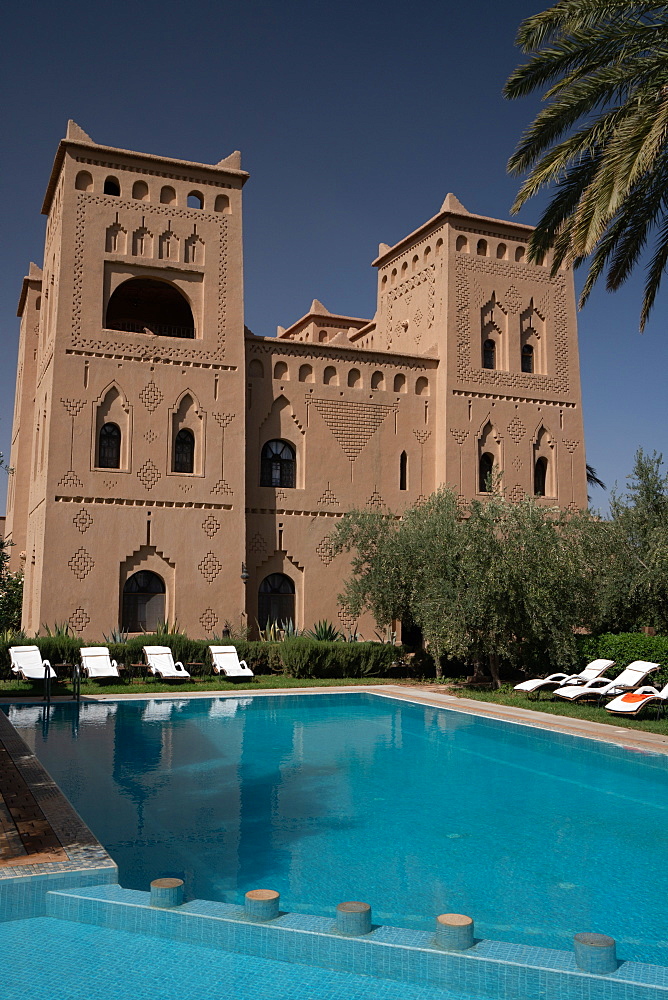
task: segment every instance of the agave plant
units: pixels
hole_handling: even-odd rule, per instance
[[[66,621],[62,622],[56,622],[51,628],[49,625],[42,623],[42,628],[46,637],[57,638],[67,637],[73,634],[70,624]]]
[[[319,641],[326,641],[331,642],[344,640],[344,636],[332,623],[325,619],[315,623],[311,629],[305,631],[304,635],[312,639]]]
[[[112,629],[109,635],[103,633],[104,641],[108,644],[124,644],[128,641],[129,635],[129,631],[119,626]]]
[[[185,635],[184,631],[179,626],[177,620],[172,624],[167,621],[158,621],[154,630],[151,634],[158,636],[162,636]]]
[[[259,641],[264,642],[279,642],[282,638],[281,630],[277,622],[267,622],[264,629],[259,626],[259,622],[256,622],[258,629]]]
[[[300,636],[303,633],[296,627],[291,619],[287,620],[284,620],[279,627],[283,634],[282,638],[292,638]]]

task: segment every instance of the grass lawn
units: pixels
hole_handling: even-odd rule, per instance
[[[570,717],[620,727],[657,733],[668,736],[668,717],[664,717],[656,721],[656,705],[649,706],[640,719],[633,719],[612,715],[595,703],[579,704],[556,699],[552,700],[549,692],[543,695],[540,700],[530,700],[524,695],[514,692],[511,685],[504,685],[500,690],[482,690],[477,687],[471,687],[459,682],[451,682],[446,693],[459,697],[464,697],[481,701],[541,712],[553,715]]]

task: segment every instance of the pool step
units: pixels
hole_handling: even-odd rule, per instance
[[[234,953],[251,955],[428,986],[502,1000],[518,996],[548,1000],[560,1000],[571,995],[583,1000],[644,1000],[668,999],[668,968],[624,961],[615,972],[604,976],[584,973],[576,966],[574,955],[569,952],[482,940],[465,952],[444,952],[433,945],[434,933],[376,925],[369,934],[349,939],[336,933],[333,918],[282,912],[276,919],[261,923],[249,921],[242,906],[196,899],[169,910],[150,906],[150,893],[126,889],[113,884],[47,892],[47,915],[71,921],[186,942]]]

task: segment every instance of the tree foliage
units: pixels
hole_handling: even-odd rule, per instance
[[[530,58],[512,73],[506,84],[505,95],[513,100],[542,90],[545,106],[525,132],[509,163],[510,173],[527,174],[512,209],[516,211],[545,186],[553,186],[554,193],[531,239],[528,258],[535,260],[553,248],[553,273],[564,263],[578,265],[592,256],[579,304],[584,304],[598,278],[607,270],[606,288],[618,290],[638,262],[651,236],[655,239],[647,270],[640,321],[643,330],[654,301],[668,260],[668,216],[665,193],[668,172],[668,4],[632,2],[625,0],[563,0],[529,18],[520,25],[516,43]]]
[[[572,664],[578,658],[573,626],[596,627],[597,617],[595,551],[600,533],[598,522],[586,512],[568,513],[539,506],[532,498],[513,504],[497,492],[484,502],[474,501],[463,507],[453,491],[442,487],[423,505],[408,510],[400,521],[377,512],[355,511],[343,518],[335,535],[335,547],[352,551],[352,575],[340,600],[355,616],[368,609],[382,627],[397,618],[418,623],[434,652],[465,660],[477,668],[485,663],[497,680],[500,660],[531,669],[558,669]]]

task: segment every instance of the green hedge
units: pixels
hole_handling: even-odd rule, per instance
[[[235,645],[240,659],[245,660],[256,675],[278,673],[298,678],[329,678],[387,676],[400,655],[399,648],[378,643],[321,642],[300,637],[277,643],[238,641],[229,640],[226,644]],[[126,668],[125,677],[148,675],[144,662],[143,645],[161,645],[170,647],[175,660],[180,660],[193,676],[207,676],[213,673],[207,640],[193,640],[181,635],[142,635],[131,639],[124,643],[87,643],[75,637],[38,637],[30,640],[0,643],[0,677],[5,680],[11,676],[9,650],[10,645],[37,645],[43,658],[48,659],[52,665],[66,664],[70,666],[79,661],[79,649],[85,645],[107,645],[113,659]],[[68,677],[71,671],[59,669],[60,677]]]
[[[615,660],[615,667],[606,673],[615,676],[615,671],[620,671],[630,663],[636,660],[643,660],[662,664],[660,669],[649,676],[648,682],[660,686],[668,682],[668,636],[652,636],[641,633],[613,633],[596,636],[583,636],[579,638],[578,643],[581,655],[581,665],[585,666],[588,662],[598,658]]]

